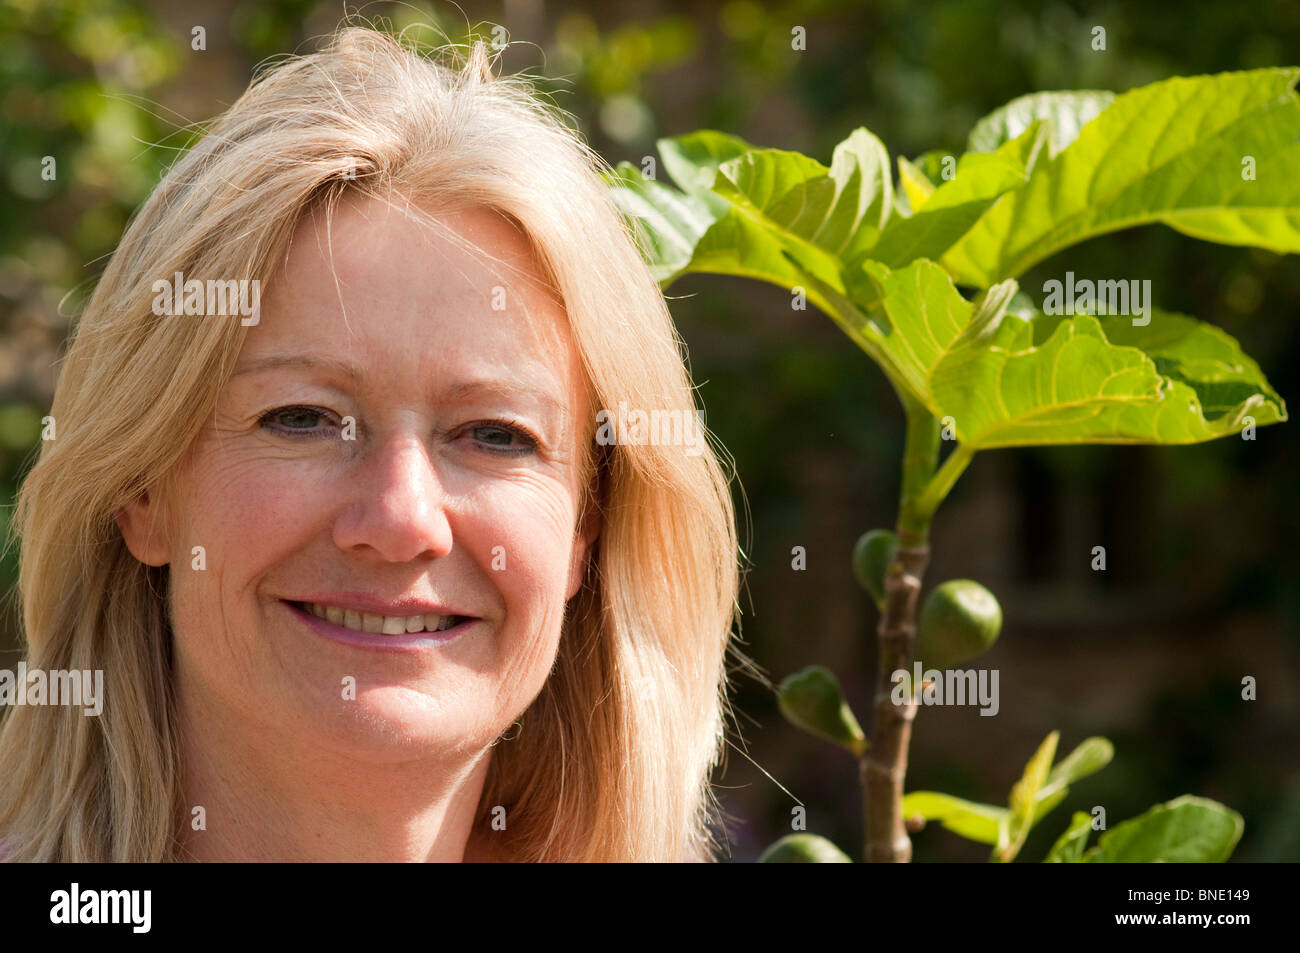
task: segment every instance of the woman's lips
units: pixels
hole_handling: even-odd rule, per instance
[[[421,610],[415,613],[401,612],[377,612],[365,609],[315,601],[291,600],[300,608],[328,621],[352,630],[393,635],[425,631],[434,632],[447,629],[466,617],[443,609]]]
[[[425,649],[443,645],[459,637],[480,620],[472,617],[462,616],[453,616],[454,624],[447,628],[436,631],[400,632],[368,631],[358,630],[313,614],[310,604],[285,600],[281,600],[288,610],[304,624],[318,634],[333,641],[354,647],[382,651],[408,651]],[[363,616],[363,625],[367,628],[375,628],[374,619],[384,618],[374,615],[367,625]]]

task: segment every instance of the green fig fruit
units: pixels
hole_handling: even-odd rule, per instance
[[[883,606],[885,596],[884,585],[886,571],[895,558],[898,546],[898,538],[892,531],[877,529],[863,534],[856,543],[852,558],[853,571],[860,584],[870,593],[879,608]]]
[[[794,725],[835,743],[860,756],[866,751],[867,743],[859,723],[844,698],[838,681],[831,671],[821,666],[811,666],[789,676],[777,688],[777,698],[779,707],[784,716]]]
[[[934,589],[926,599],[920,614],[916,656],[926,669],[944,670],[977,657],[991,647],[998,637],[1002,621],[1002,613],[998,601],[988,589],[973,580],[959,579],[945,582]]]
[[[852,863],[851,859],[830,841],[820,836],[806,833],[798,833],[783,837],[769,846],[759,858],[759,863]]]

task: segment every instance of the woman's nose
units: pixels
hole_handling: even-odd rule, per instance
[[[356,485],[351,502],[336,522],[334,532],[336,544],[343,549],[353,551],[371,549],[389,562],[407,562],[423,557],[443,556],[452,549],[451,530],[445,508],[445,494],[436,468],[420,438],[410,434],[391,438],[371,449],[366,460],[356,472]]]

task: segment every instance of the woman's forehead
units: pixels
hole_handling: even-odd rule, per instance
[[[282,266],[267,284],[259,324],[251,330],[240,353],[239,368],[309,352],[320,358],[351,361],[354,369],[407,367],[416,375],[456,376],[481,381],[527,382],[527,386],[570,407],[585,391],[578,379],[582,368],[564,308],[548,288],[527,238],[502,214],[480,205],[433,213],[403,203],[351,196],[328,214],[319,209],[299,225]]]
[[[518,293],[533,285],[546,287],[543,273],[528,239],[509,217],[486,205],[468,204],[440,207],[395,195],[382,197],[353,192],[334,202],[315,204],[298,224],[282,269],[292,274],[304,269],[315,270],[325,266],[343,278],[362,276],[375,269],[375,265],[391,260],[437,274],[444,281],[460,279],[466,282],[486,283],[485,291],[498,284]]]
[[[280,311],[306,310],[314,313],[366,306],[397,318],[408,313],[447,311],[475,313],[494,324],[509,324],[518,331],[522,322],[534,336],[555,335],[568,326],[562,303],[551,292],[528,239],[502,215],[482,205],[434,212],[412,204],[365,197],[348,197],[332,209],[318,207],[298,224],[282,263],[268,283],[267,301]]]

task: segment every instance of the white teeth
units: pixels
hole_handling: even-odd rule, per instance
[[[447,630],[456,622],[456,617],[427,614],[406,617],[386,616],[312,603],[304,606],[315,616],[353,630],[390,635],[398,635],[425,631],[434,632]]]

